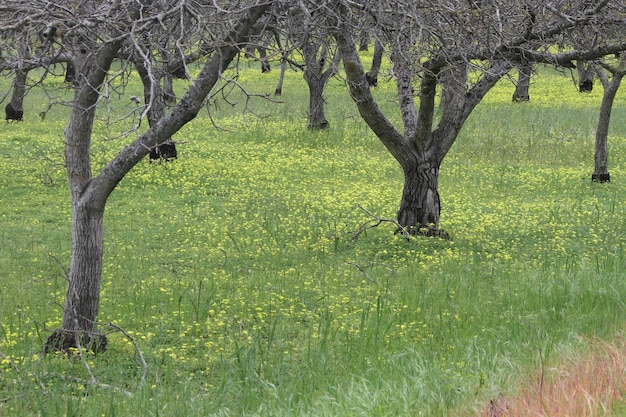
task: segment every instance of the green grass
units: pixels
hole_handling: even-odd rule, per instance
[[[105,252],[100,321],[123,327],[136,342],[148,366],[144,384],[142,362],[130,339],[120,332],[109,334],[109,351],[94,357],[40,356],[44,339],[60,324],[71,241],[69,197],[62,162],[65,108],[53,108],[42,122],[37,114],[45,106],[43,94],[34,89],[27,98],[25,123],[4,124],[0,133],[0,353],[0,415],[39,416],[404,416],[443,416],[513,388],[518,375],[539,365],[561,346],[577,345],[579,335],[610,338],[623,329],[626,261],[625,182],[626,98],[618,94],[609,143],[612,184],[592,184],[594,131],[601,94],[599,85],[591,95],[578,95],[570,80],[543,70],[531,88],[531,104],[511,105],[512,84],[503,82],[478,106],[441,168],[442,226],[453,235],[453,242],[418,237],[408,242],[393,234],[392,225],[381,225],[352,243],[349,234],[369,219],[357,206],[391,219],[398,208],[403,176],[394,160],[360,120],[341,81],[332,81],[327,94],[330,130],[313,134],[306,129],[306,91],[300,74],[288,74],[281,105],[254,99],[249,110],[267,117],[260,119],[242,110],[243,97],[234,108],[223,102],[209,107],[219,131],[204,113],[174,137],[179,141],[179,161],[160,165],[142,162],[120,184],[109,200],[105,221]],[[124,146],[124,139],[106,140],[109,129],[103,121],[95,130],[93,151],[96,168]],[[273,92],[277,69],[265,76],[256,69],[243,69],[239,81],[264,94]],[[381,83],[375,93],[385,100],[393,100],[394,85]],[[99,384],[83,384],[90,379],[88,367]],[[129,95],[136,94],[139,86],[131,81]],[[119,113],[133,109],[123,101]]]

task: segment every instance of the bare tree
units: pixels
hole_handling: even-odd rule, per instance
[[[67,30],[61,42],[61,49],[52,56],[33,57],[29,64],[50,64],[63,52],[65,62],[70,61],[76,70],[76,85],[72,107],[65,133],[65,153],[72,205],[72,249],[63,321],[60,329],[50,336],[46,343],[46,351],[65,349],[80,344],[96,350],[106,347],[106,338],[96,334],[102,271],[104,211],[108,197],[125,175],[156,146],[165,142],[178,130],[197,115],[205,99],[246,41],[250,28],[271,5],[271,1],[215,3],[209,0],[205,3],[180,0],[175,2],[136,1],[61,2],[5,0],[0,8],[0,31],[16,30],[14,22],[41,23],[57,19]],[[144,53],[153,34],[168,31],[180,49],[175,58],[185,62],[188,54],[206,55],[208,50],[212,51],[196,78],[180,101],[167,114],[156,114],[150,128],[130,142],[98,174],[92,171],[90,152],[92,130],[98,103],[105,98],[103,87],[120,72],[111,70],[113,61],[124,51],[141,56],[146,70],[150,75],[154,68],[152,59]],[[0,69],[11,70],[29,63],[17,55],[12,60],[6,54]],[[166,27],[167,19],[175,16],[185,23],[178,30]],[[151,85],[152,93],[144,111],[149,112],[156,96],[156,75]],[[205,40],[188,39],[182,28],[195,28],[195,34]],[[25,30],[31,27],[23,26],[16,29]],[[214,34],[213,38],[205,38],[206,34]]]
[[[440,166],[472,111],[490,89],[515,66],[527,62],[540,62],[572,67],[575,60],[591,60],[626,49],[626,40],[612,36],[601,37],[590,47],[560,52],[553,49],[564,37],[568,37],[584,28],[593,27],[597,32],[624,23],[624,3],[617,0],[603,0],[593,7],[572,14],[572,1],[515,2],[504,0],[489,2],[472,2],[454,0],[445,2],[433,1],[361,2],[359,6],[372,14],[379,26],[378,31],[386,36],[398,91],[398,103],[404,130],[398,130],[381,110],[370,92],[366,76],[355,46],[357,20],[352,12],[355,7],[354,1],[339,5],[333,12],[340,20],[335,36],[339,45],[350,92],[362,117],[398,162],[404,171],[404,189],[398,213],[398,222],[404,228],[420,234],[446,236],[439,228],[440,202],[438,183]],[[442,103],[440,116],[436,118],[435,97],[441,93]]]
[[[602,84],[604,91],[599,114],[595,140],[594,172],[592,175],[592,181],[601,183],[610,181],[610,176],[608,168],[608,135],[613,103],[622,80],[626,73],[626,55],[622,55],[617,65],[611,65],[605,61],[600,61],[596,66],[596,72]]]

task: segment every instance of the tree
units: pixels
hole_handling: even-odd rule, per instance
[[[378,26],[377,31],[385,35],[397,85],[399,110],[402,117],[403,131],[398,130],[381,110],[370,91],[366,76],[355,46],[356,20],[352,12],[353,3],[338,6],[333,12],[340,18],[335,34],[342,56],[348,87],[361,116],[402,167],[404,174],[404,187],[398,214],[398,224],[412,233],[447,237],[446,233],[439,230],[440,200],[438,189],[439,169],[446,155],[454,143],[464,123],[488,91],[514,66],[528,62],[540,62],[572,67],[574,60],[594,59],[626,48],[625,39],[601,38],[592,47],[562,52],[551,50],[563,38],[589,26],[600,32],[622,22],[624,2],[604,0],[592,8],[570,16],[571,1],[518,3],[504,0],[489,2],[469,2],[458,0],[443,3],[438,1],[416,2],[405,1],[361,3],[361,7],[371,13]],[[435,101],[440,90],[442,111],[436,119]]]
[[[325,19],[324,8],[314,3],[306,5],[303,1],[299,2],[300,13],[293,15],[300,19],[301,32],[297,34],[305,64],[304,71],[304,78],[309,89],[308,129],[325,129],[330,125],[325,117],[324,104],[324,90],[329,80],[337,73],[340,55],[337,50],[331,51],[331,36],[324,21]]]
[[[626,55],[622,55],[617,65],[611,65],[604,61],[600,61],[596,68],[596,72],[602,84],[604,91],[600,109],[595,139],[594,173],[592,175],[592,181],[601,183],[610,181],[610,175],[608,169],[608,150],[607,146],[610,121],[612,110],[613,102],[622,80],[626,73]]]
[[[517,103],[530,101],[530,93],[529,95],[530,82],[533,68],[532,63],[522,63],[517,66],[518,72],[518,78],[515,90],[512,97],[512,101]]]
[[[82,2],[69,5],[65,2],[32,1],[28,3],[7,0],[2,4],[0,29],[14,29],[12,22],[46,22],[53,16],[62,22],[68,30],[61,47],[76,70],[76,84],[71,111],[65,133],[65,154],[72,205],[72,251],[68,277],[68,286],[61,328],[49,337],[46,343],[46,351],[65,350],[76,345],[90,345],[94,351],[106,347],[106,337],[96,334],[102,272],[103,218],[107,199],[120,181],[152,148],[165,142],[178,130],[197,115],[205,99],[245,42],[252,26],[271,5],[271,1],[231,2],[218,7],[212,2],[190,4],[186,2],[169,3],[154,1]],[[205,34],[220,34],[210,40],[212,52],[192,84],[178,103],[166,114],[157,115],[150,127],[124,148],[98,173],[92,173],[90,154],[91,136],[98,101],[102,99],[103,86],[114,79],[116,72],[111,71],[112,64],[124,49],[131,54],[139,54],[149,74],[152,70],[152,62],[147,55],[140,53],[151,44],[144,44],[160,31],[168,31],[181,49],[188,48],[176,57],[185,62],[187,53],[207,54],[209,40]],[[187,27],[194,27],[198,37],[206,40],[203,44],[196,38],[184,38],[182,29],[174,30],[167,26],[169,19],[184,20]],[[14,69],[24,62],[4,62],[2,69]],[[149,112],[156,96],[153,91],[144,111]],[[52,62],[50,57],[39,57],[38,62]],[[204,24],[211,26],[210,32]]]

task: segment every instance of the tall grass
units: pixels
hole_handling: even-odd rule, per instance
[[[330,416],[445,415],[512,391],[520,374],[537,369],[562,349],[577,347],[581,336],[611,338],[623,328],[626,254],[624,167],[625,125],[614,122],[609,141],[612,184],[591,184],[593,136],[601,92],[580,96],[566,79],[544,70],[531,89],[532,103],[511,105],[512,85],[502,82],[471,117],[441,169],[442,226],[453,235],[453,242],[423,238],[405,241],[383,224],[352,242],[350,234],[369,218],[359,205],[382,217],[394,217],[400,197],[403,176],[393,159],[359,119],[341,81],[334,81],[327,91],[329,130],[316,133],[306,131],[306,90],[299,74],[289,74],[280,105],[256,101],[242,114],[243,96],[233,108],[223,102],[208,105],[218,130],[204,114],[177,134],[180,160],[162,164],[141,163],[120,184],[109,200],[105,221],[105,253],[100,320],[110,339],[109,349],[101,355],[41,356],[42,345],[50,330],[60,325],[66,285],[63,275],[70,253],[70,210],[62,163],[64,109],[52,110],[42,122],[36,115],[43,97],[34,89],[27,98],[26,122],[3,125],[0,135],[0,223],[0,362],[0,415],[40,416],[169,416]],[[122,140],[106,140],[111,129],[103,122],[96,127],[93,155],[98,167],[125,144]],[[252,68],[241,71],[240,80],[262,93],[273,91],[274,78]],[[375,92],[384,100],[393,100],[393,85],[382,83]],[[614,120],[624,119],[624,95],[617,99]]]

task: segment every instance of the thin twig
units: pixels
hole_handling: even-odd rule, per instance
[[[390,223],[394,224],[397,228],[396,233],[400,233],[405,239],[410,240],[411,236],[410,229],[399,224],[399,222],[394,219],[381,218],[381,217],[375,215],[360,205],[356,206],[367,214],[373,218],[362,225],[353,233],[351,240],[356,241],[361,234],[368,230],[376,227],[383,223]]]
[[[135,349],[140,360],[142,366],[143,372],[140,384],[143,386],[146,382],[147,374],[148,370],[148,366],[146,361],[141,350],[135,340],[126,330],[119,326],[113,323],[108,322],[107,325],[120,332],[125,335],[126,338],[131,342]]]

